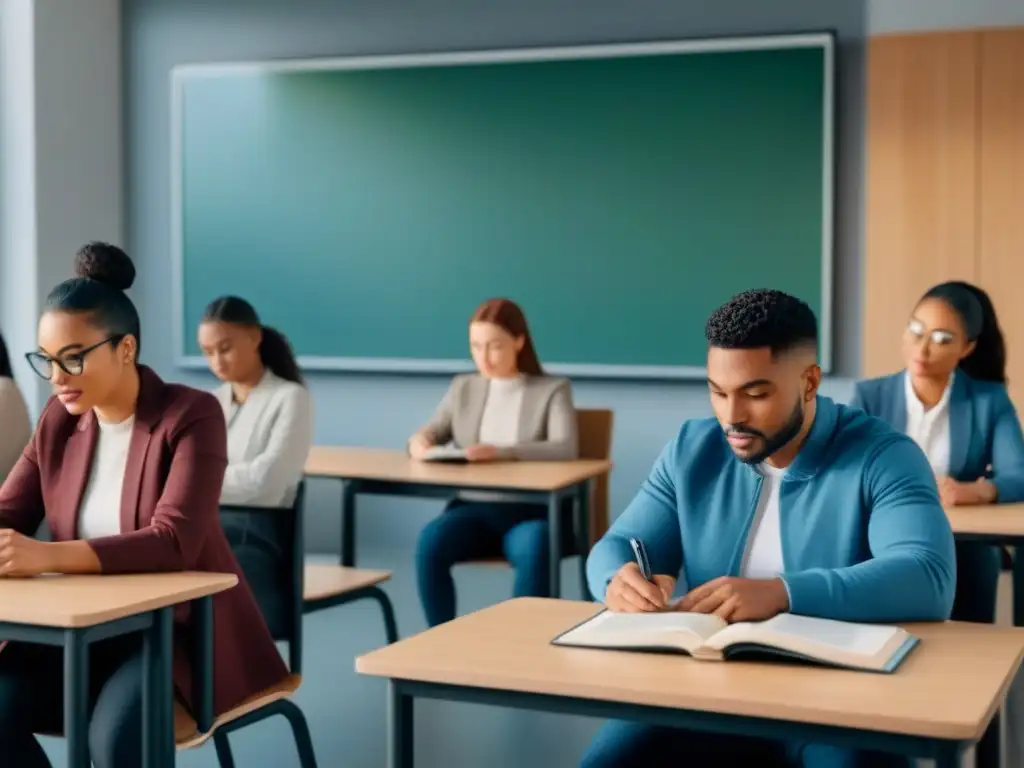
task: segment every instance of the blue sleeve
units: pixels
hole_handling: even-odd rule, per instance
[[[681,436],[663,450],[637,495],[606,533],[593,547],[587,559],[587,577],[590,590],[595,599],[603,602],[608,584],[620,567],[634,559],[629,539],[635,537],[644,543],[653,573],[676,576],[681,568],[682,554],[681,533],[677,512],[675,482],[677,447]]]
[[[997,500],[1001,503],[1012,503],[1024,500],[1024,437],[1016,411],[1005,389],[999,388],[994,406],[995,412],[995,421],[992,439],[992,473],[991,481],[997,489]]]
[[[871,508],[867,533],[872,558],[852,566],[834,569],[819,568],[785,575],[793,613],[847,621],[876,622],[935,621],[948,619],[952,609],[956,577],[954,541],[950,525],[941,505],[934,476],[922,451],[909,438],[890,441],[870,459],[863,478],[862,495]]]

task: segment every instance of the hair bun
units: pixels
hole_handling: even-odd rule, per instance
[[[104,242],[92,242],[82,247],[75,256],[74,267],[77,276],[100,282],[121,291],[125,291],[131,287],[137,274],[131,258],[119,247]]]

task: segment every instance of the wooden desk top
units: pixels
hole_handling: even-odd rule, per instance
[[[526,598],[511,600],[458,619],[357,658],[356,670],[364,675],[649,705],[959,740],[979,740],[1007,690],[1024,652],[1024,630],[960,623],[910,624],[905,626],[923,641],[892,675],[827,669],[789,664],[696,661],[684,656],[555,647],[549,640],[600,610],[594,603]]]
[[[433,485],[544,491],[557,490],[607,473],[613,464],[609,461],[589,460],[538,462],[514,461],[471,464],[447,464],[416,461],[401,451],[348,447],[334,447],[314,446],[305,465],[306,476],[429,484]]]
[[[963,506],[947,508],[946,513],[954,533],[1000,536],[1024,536],[1024,504],[994,504],[978,506]]]
[[[222,592],[236,585],[239,579],[233,574],[180,572],[172,573],[117,575],[46,575],[29,579],[0,578],[0,622],[6,622],[63,628],[79,628],[92,626]]]

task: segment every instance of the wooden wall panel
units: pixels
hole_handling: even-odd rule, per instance
[[[1008,372],[1011,394],[1020,412],[1024,407],[1024,28],[984,31],[980,37],[979,231],[979,282],[992,296],[1008,345]]]
[[[867,85],[865,247],[862,314],[861,375],[868,378],[901,369],[900,336],[914,302],[932,284],[948,279],[977,280],[977,172],[979,32],[955,32],[875,37],[869,41]]]

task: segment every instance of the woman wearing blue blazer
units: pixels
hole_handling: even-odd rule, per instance
[[[1018,502],[1024,500],[1024,435],[1005,386],[1006,347],[991,300],[982,289],[964,282],[947,282],[930,289],[915,307],[904,334],[903,351],[906,369],[898,373],[857,383],[852,404],[908,433],[921,447],[933,467],[944,506]],[[985,623],[994,622],[1000,559],[999,548],[976,542],[957,542],[957,587],[952,619]]]

